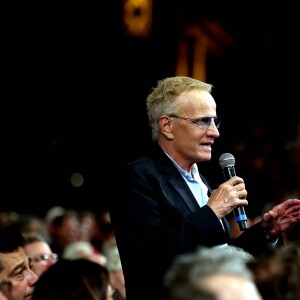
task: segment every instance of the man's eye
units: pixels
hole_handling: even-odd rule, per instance
[[[210,124],[211,120],[211,118],[202,118],[198,120],[199,123],[206,124]]]

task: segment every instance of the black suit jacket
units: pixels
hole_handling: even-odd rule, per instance
[[[235,239],[231,238],[230,228],[226,219],[222,219],[225,231],[216,215],[207,205],[200,208],[190,189],[176,168],[160,147],[156,145],[150,155],[139,158],[125,165],[119,177],[120,181],[116,188],[119,192],[117,197],[113,200],[110,212],[122,263],[125,279],[127,300],[142,299],[162,299],[162,282],[164,274],[177,255],[193,251],[202,246],[212,246],[227,243],[240,247],[255,255],[267,249],[268,243],[261,227],[260,223],[248,229],[239,237]],[[201,176],[204,182],[208,186],[210,194],[211,189],[205,178]]]

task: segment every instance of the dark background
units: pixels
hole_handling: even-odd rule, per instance
[[[17,6],[3,12],[1,66],[2,64],[1,135],[2,161],[0,165],[2,179],[1,210],[9,209],[43,215],[51,205],[61,205],[78,209],[91,208],[96,210],[108,204],[111,197],[120,197],[114,178],[120,164],[147,148],[149,135],[145,107],[146,96],[158,80],[175,74],[176,48],[178,37],[183,27],[188,24],[201,22],[205,18],[216,21],[234,39],[234,45],[221,47],[220,53],[208,53],[207,60],[206,80],[215,86],[213,93],[222,119],[221,137],[215,144],[215,151],[212,161],[208,163],[206,174],[214,184],[223,180],[217,160],[222,152],[232,152],[238,155],[234,147],[239,141],[248,139],[251,128],[261,123],[271,148],[280,145],[294,136],[294,126],[299,118],[298,108],[299,64],[299,19],[295,5],[264,5],[253,1],[239,5],[213,1],[154,1],[152,31],[149,39],[144,40],[126,35],[122,23],[122,0],[101,2],[96,5],[75,3],[61,5]],[[84,176],[83,186],[75,188],[71,185],[70,177],[76,171]],[[247,151],[252,152],[252,140],[247,140]],[[279,154],[273,158],[277,162],[285,159]],[[250,174],[238,173],[244,177],[256,177]],[[240,159],[236,157],[238,170]]]

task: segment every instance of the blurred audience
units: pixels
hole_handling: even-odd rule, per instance
[[[49,236],[48,229],[44,220],[44,219],[32,214],[19,214],[19,218],[18,219],[15,223],[19,226],[21,232],[24,233],[36,233],[42,237],[45,241],[49,242]]]
[[[283,236],[284,242],[286,245],[289,244],[293,244],[299,247],[300,249],[300,223],[296,223],[290,230],[286,231],[284,235]]]
[[[82,210],[78,212],[79,228],[79,233],[78,240],[81,241],[86,241],[90,242],[95,238],[97,230],[97,223],[96,218],[94,212],[87,210]]]
[[[286,191],[286,194],[294,195],[296,197],[300,197],[300,154],[299,156],[300,150],[300,121],[298,120],[294,122],[292,127],[293,131],[293,135],[284,143],[283,148],[283,152],[281,156],[282,157],[281,161],[283,161],[282,170],[282,177]]]
[[[115,300],[126,300],[125,286],[123,272],[113,230],[110,220],[109,210],[103,209],[97,216],[91,211],[87,210],[77,211],[59,206],[54,206],[49,209],[46,214],[44,219],[34,215],[28,214],[21,214],[14,212],[0,212],[0,228],[12,227],[22,235],[22,246],[24,253],[30,257],[32,272],[40,278],[49,268],[60,260],[80,260],[84,259],[98,264],[106,268],[110,285],[108,291]],[[10,281],[3,281],[3,287],[11,286]],[[3,291],[1,296],[6,297]],[[37,280],[35,275],[33,283]]]
[[[236,158],[236,164],[237,174],[244,178],[248,194],[247,198],[249,201],[246,211],[248,219],[250,225],[256,222],[256,218],[258,215],[259,217],[265,203],[274,199],[277,195],[277,186],[280,182],[280,170],[277,157],[280,150],[280,144],[278,143],[274,145],[271,142],[269,130],[274,130],[265,126],[265,119],[256,119],[254,123],[247,127],[243,135],[239,137],[239,140],[234,143],[232,149],[230,150]]]
[[[109,210],[105,209],[103,209],[96,217],[97,224],[96,228],[96,232],[94,237],[92,241],[93,245],[102,253],[105,255],[106,247],[110,247],[111,241],[114,243],[115,234],[111,223],[110,214]]]
[[[56,218],[56,217],[64,214],[66,209],[64,207],[60,206],[51,206],[46,212],[44,218],[47,227],[50,227],[51,227],[51,224],[54,218]],[[51,230],[48,228],[48,232],[49,231]]]
[[[56,215],[48,225],[49,234],[51,240],[49,244],[53,252],[61,256],[65,246],[69,244],[78,240],[79,232],[79,222],[77,212],[69,209],[62,212],[62,214]]]
[[[13,224],[18,221],[19,217],[19,214],[17,212],[13,211],[4,211],[0,212],[0,230],[8,226]]]
[[[300,299],[300,248],[294,244],[288,244],[288,245],[275,248],[270,246],[269,252],[258,256],[249,261],[248,264],[249,269],[253,272],[256,284],[264,300],[293,300]]]

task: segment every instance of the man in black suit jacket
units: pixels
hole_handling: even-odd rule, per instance
[[[113,201],[110,212],[112,224],[114,228],[124,273],[127,300],[144,299],[163,299],[165,295],[162,286],[164,274],[174,259],[180,254],[193,251],[202,246],[209,247],[219,245],[225,247],[230,244],[240,247],[254,255],[267,251],[270,242],[276,240],[282,231],[300,220],[300,200],[290,199],[272,209],[262,217],[262,221],[245,230],[239,237],[232,239],[229,225],[225,217],[237,207],[247,205],[247,191],[242,177],[234,176],[213,190],[198,170],[197,162],[210,161],[213,142],[219,135],[220,121],[217,116],[215,101],[211,94],[212,85],[187,77],[171,77],[158,82],[157,87],[147,96],[147,111],[154,145],[149,154],[126,164],[120,174],[120,189],[122,197]]]

